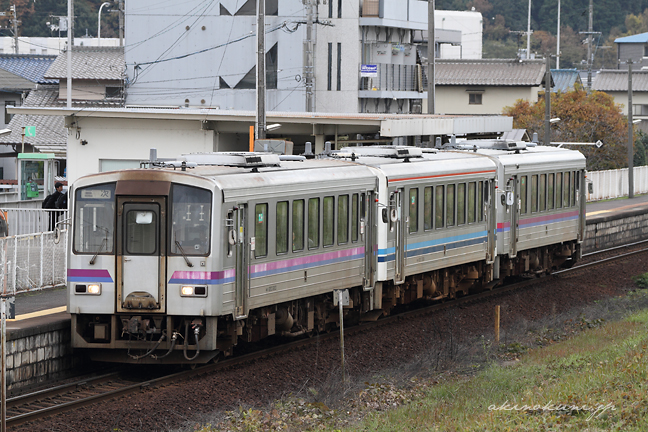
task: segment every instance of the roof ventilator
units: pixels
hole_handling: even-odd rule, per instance
[[[350,158],[353,160],[360,157],[379,157],[386,158],[403,159],[404,162],[409,162],[411,158],[421,158],[424,150],[418,147],[406,146],[353,146],[343,148],[337,151],[332,151],[329,156],[341,158]]]
[[[208,165],[225,166],[247,168],[251,168],[253,172],[258,172],[258,168],[271,167],[276,167],[280,166],[280,159],[279,155],[270,153],[246,152],[215,152],[211,153],[199,153],[183,154],[182,157],[186,159],[188,163],[194,163],[198,165]]]

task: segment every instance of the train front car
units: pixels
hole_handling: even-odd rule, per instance
[[[127,362],[206,362],[218,353],[216,345],[216,330],[218,302],[217,283],[219,279],[212,256],[219,231],[212,227],[213,214],[218,212],[218,200],[214,200],[214,182],[209,179],[180,172],[150,169],[146,170],[130,170],[87,176],[76,181],[70,193],[73,209],[71,235],[68,250],[68,308],[72,322],[72,347],[86,349],[93,360]]]

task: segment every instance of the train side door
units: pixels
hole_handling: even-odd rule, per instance
[[[235,247],[236,264],[235,303],[235,319],[242,319],[246,317],[247,300],[249,289],[249,252],[248,241],[247,218],[247,204],[239,204],[235,213],[234,223],[237,231]]]
[[[369,289],[374,286],[374,228],[374,216],[375,205],[373,205],[374,201],[374,191],[369,191],[365,194],[360,195],[365,198],[361,204],[361,209],[360,232],[362,240],[365,246],[364,288]]]
[[[146,310],[165,311],[166,216],[166,197],[144,199],[118,197],[118,283],[118,297],[117,305],[118,311]]]
[[[395,283],[400,283],[404,282],[404,274],[406,239],[405,234],[405,223],[403,215],[403,205],[404,189],[401,188],[395,191],[392,195],[392,209],[395,210],[395,221],[392,222],[395,224]]]
[[[510,229],[509,244],[510,242],[509,255],[511,258],[515,257],[517,253],[517,245],[519,238],[519,227],[520,207],[519,203],[520,191],[520,186],[517,174],[509,178],[507,185],[505,199],[505,205],[507,206],[510,213]]]

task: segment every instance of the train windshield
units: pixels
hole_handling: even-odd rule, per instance
[[[74,231],[74,251],[78,253],[112,253],[114,246],[115,208],[115,183],[110,183],[76,189],[75,200]]]
[[[210,229],[212,196],[210,191],[203,189],[182,185],[172,184],[172,210],[170,252],[175,255],[208,255],[210,244]]]

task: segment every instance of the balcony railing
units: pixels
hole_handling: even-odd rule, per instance
[[[424,68],[419,65],[378,64],[377,77],[360,77],[359,90],[390,91],[411,91],[422,92],[426,90],[427,82],[427,78],[424,72]]]

